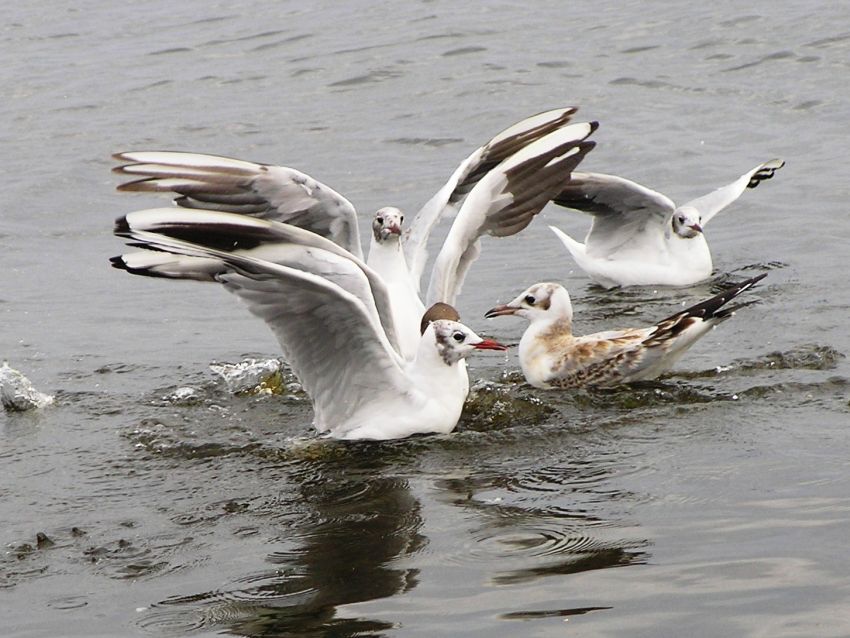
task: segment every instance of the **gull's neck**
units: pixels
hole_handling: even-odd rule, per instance
[[[571,314],[556,314],[552,317],[544,316],[532,321],[522,336],[519,346],[519,353],[520,363],[526,378],[532,385],[540,386],[544,384],[552,369],[554,363],[560,359],[563,352],[572,345],[575,339],[572,332]]]
[[[522,337],[522,341],[528,340],[541,341],[549,344],[573,339],[571,316],[560,315],[551,317],[541,317],[531,322]]]
[[[419,329],[421,319],[425,309],[419,297],[417,288],[412,280],[401,246],[401,242],[394,238],[384,242],[377,242],[373,236],[370,246],[367,265],[380,275],[387,287],[390,296],[393,319],[400,344],[401,353],[404,358],[410,360],[416,355],[420,340]]]
[[[373,236],[370,243],[369,254],[367,260],[367,265],[379,273],[388,282],[402,276],[409,281],[409,271],[399,239],[394,237],[382,242],[377,241]]]
[[[469,386],[467,368],[463,359],[448,363],[443,358],[438,350],[433,330],[428,328],[420,340],[415,358],[409,364],[408,373],[418,387],[431,396],[442,402],[450,403],[459,401],[460,407],[468,394]]]

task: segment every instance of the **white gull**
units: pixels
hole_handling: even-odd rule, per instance
[[[192,257],[181,262],[181,278],[219,282],[245,302],[252,313],[265,321],[276,335],[286,360],[312,400],[316,430],[341,439],[395,439],[419,433],[448,433],[456,427],[470,385],[463,359],[477,350],[506,350],[500,343],[480,337],[460,322],[439,318],[429,321],[426,312],[425,327],[412,360],[401,357],[385,285],[365,264],[329,240],[290,225],[223,212],[157,209],[133,212],[116,221],[115,233],[136,246],[156,251],[162,255]],[[150,274],[147,263],[140,272],[134,267],[133,258],[141,252],[112,258],[113,266],[138,274]]]
[[[577,265],[595,282],[607,288],[636,285],[654,285],[687,286],[708,278],[713,268],[711,254],[703,231],[708,222],[719,212],[737,199],[748,188],[754,188],[763,181],[771,178],[785,163],[775,158],[755,167],[730,184],[677,207],[667,196],[624,178],[598,173],[575,172],[563,192],[552,200],[557,204],[591,214],[593,221],[584,243],[580,243],[556,227],[550,226],[571,254]]]

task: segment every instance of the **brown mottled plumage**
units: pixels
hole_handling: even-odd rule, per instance
[[[652,327],[603,332],[577,337],[572,332],[572,307],[568,293],[561,285],[550,283],[535,284],[508,304],[494,307],[484,315],[490,317],[515,314],[526,318],[531,323],[520,341],[520,362],[527,381],[533,385],[544,388],[567,388],[587,386],[609,386],[654,378],[668,370],[694,342],[714,326],[732,315],[732,309],[723,306],[767,275],[763,274],[745,281],[701,303],[668,317]]]

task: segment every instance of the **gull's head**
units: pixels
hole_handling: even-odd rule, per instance
[[[385,242],[391,239],[398,241],[402,232],[402,226],[404,218],[402,211],[394,207],[385,207],[376,211],[372,224],[372,230],[375,240],[379,243]]]
[[[493,350],[504,351],[507,347],[491,339],[483,339],[465,325],[456,321],[443,319],[438,319],[431,322],[426,329],[422,339],[433,339],[437,352],[444,363],[450,366],[478,350]]]
[[[499,316],[516,315],[524,318],[531,322],[557,320],[572,321],[572,307],[570,297],[566,289],[558,283],[538,283],[528,288],[507,304],[496,306],[485,313],[485,318],[491,318]]]
[[[424,333],[430,323],[437,320],[446,319],[458,322],[460,321],[460,316],[457,310],[451,305],[442,302],[438,302],[434,304],[423,314],[420,325],[420,335]]]
[[[683,206],[675,210],[673,214],[672,223],[673,231],[679,236],[686,239],[696,237],[703,232],[701,224],[701,216],[696,208],[689,206]]]

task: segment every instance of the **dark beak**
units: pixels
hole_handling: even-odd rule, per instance
[[[507,305],[499,305],[492,308],[485,313],[484,318],[491,318],[499,316],[503,316],[512,315],[517,312],[518,308]]]
[[[487,350],[506,351],[508,347],[494,340],[489,339],[485,339],[480,342],[474,345],[474,348],[482,350]]]

